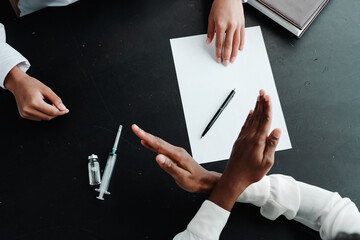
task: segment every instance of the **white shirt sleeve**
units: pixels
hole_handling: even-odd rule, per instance
[[[4,86],[4,82],[5,78],[10,71],[13,67],[18,66],[21,70],[25,72],[30,68],[30,64],[27,59],[9,45],[6,42],[5,28],[4,28],[3,24],[0,23],[0,87],[5,88]]]
[[[173,240],[218,240],[222,230],[227,222],[230,212],[220,207],[214,203],[206,199],[200,208],[197,213],[188,225],[186,230],[176,235]]]
[[[260,211],[263,216],[269,219],[273,220],[282,215],[289,219],[293,219],[298,221],[315,230],[319,231],[322,239],[333,239],[339,232],[352,233],[356,233],[360,234],[360,215],[359,211],[353,202],[347,198],[341,198],[339,194],[297,181],[291,177],[282,175],[272,175],[263,177],[260,181],[249,186],[239,197],[237,201],[245,203],[251,203],[257,206],[261,207]]]
[[[20,11],[20,15],[21,17],[31,13],[37,11],[46,7],[50,7],[65,6],[73,3],[79,0],[19,0],[18,5]]]

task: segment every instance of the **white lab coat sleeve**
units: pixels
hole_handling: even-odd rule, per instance
[[[6,38],[4,25],[0,23],[0,85],[3,89],[4,87],[4,82],[5,78],[10,71],[13,67],[18,66],[21,70],[25,72],[30,68],[30,64],[28,60],[13,48],[9,45],[6,42]]]
[[[20,11],[20,17],[21,17],[44,8],[47,7],[53,7],[66,6],[73,3],[79,1],[77,0],[19,0],[18,5],[18,7]]]
[[[282,215],[289,219],[293,219],[298,221],[315,230],[319,231],[322,239],[333,239],[339,232],[352,233],[356,233],[360,234],[360,214],[354,203],[349,198],[341,198],[339,194],[325,190],[321,188],[317,187],[297,181],[291,177],[283,175],[271,175],[265,177],[258,182],[251,185],[241,194],[237,200],[238,202],[251,203],[261,208],[260,211],[263,216],[269,219],[273,220]]]
[[[186,230],[176,235],[173,240],[218,240],[222,230],[227,222],[230,212],[220,207],[214,203],[206,199],[194,217],[188,225]]]

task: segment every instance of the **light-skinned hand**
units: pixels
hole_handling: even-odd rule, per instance
[[[160,167],[170,175],[171,175],[179,187],[189,192],[207,193],[211,191],[222,174],[215,172],[207,171],[192,158],[185,149],[172,145],[158,137],[152,135],[139,128],[137,125],[133,124],[131,128],[136,135],[141,139],[141,144],[148,149],[156,153],[156,161]]]
[[[242,50],[244,46],[245,38],[245,22],[243,10],[242,1],[240,0],[214,0],[209,16],[208,20],[208,24],[207,37],[206,43],[209,44],[211,43],[216,32],[215,46],[216,48],[216,60],[218,63],[222,63],[226,66],[235,61],[239,49]]]
[[[262,179],[265,174],[270,170],[274,162],[274,158],[275,150],[279,140],[281,133],[280,129],[275,129],[268,135],[271,126],[272,112],[272,107],[270,97],[261,89],[254,111],[250,112],[233,147],[230,157],[225,170],[218,183],[210,195],[209,200],[221,207],[229,211],[231,210],[237,198],[249,185]]]
[[[14,67],[9,73],[5,79],[4,85],[7,89],[12,92],[15,97],[19,113],[21,117],[32,120],[37,121],[46,120],[50,120],[54,118],[68,113],[69,111],[64,105],[59,97],[48,87],[36,79],[28,75],[22,71],[18,67]],[[48,99],[52,104],[52,105],[45,102],[44,99]]]

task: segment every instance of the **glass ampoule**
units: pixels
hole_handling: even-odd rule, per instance
[[[100,166],[98,160],[98,156],[94,154],[93,154],[88,157],[89,162],[88,163],[89,183],[91,185],[97,185],[101,183],[100,172]]]

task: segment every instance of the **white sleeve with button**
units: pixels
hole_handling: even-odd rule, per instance
[[[3,24],[0,23],[0,85],[3,89],[4,87],[4,82],[5,78],[10,71],[13,67],[18,66],[21,70],[25,72],[30,68],[30,64],[27,59],[9,45],[6,42],[5,28],[4,28]]]

